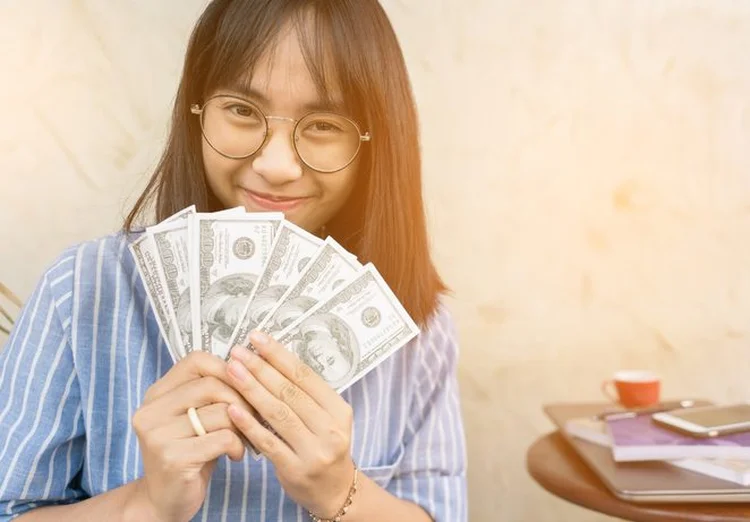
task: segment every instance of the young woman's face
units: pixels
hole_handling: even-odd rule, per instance
[[[295,151],[292,135],[295,123],[286,119],[298,120],[322,104],[311,76],[307,68],[294,30],[287,30],[281,35],[275,52],[262,58],[256,66],[250,82],[250,92],[216,91],[214,95],[233,95],[251,101],[268,117],[269,136],[260,150],[246,159],[230,159],[219,153],[203,138],[202,145],[204,164],[208,184],[215,195],[226,208],[244,206],[248,212],[281,211],[288,220],[312,233],[317,233],[341,208],[353,189],[357,173],[358,163],[356,159],[344,169],[330,173],[320,173],[305,165]],[[228,124],[222,124],[223,139],[240,149],[255,129],[262,129],[263,116],[233,98],[219,98],[220,102],[213,108],[214,114],[220,113]],[[299,131],[302,141],[312,153],[308,152],[307,161],[312,157],[324,162],[333,156],[326,144],[340,139],[341,130],[336,127],[335,120],[318,120]],[[340,92],[331,97],[340,102]],[[341,110],[332,109],[340,114]]]

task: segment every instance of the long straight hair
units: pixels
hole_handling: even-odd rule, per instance
[[[365,263],[373,263],[417,324],[423,327],[436,308],[440,294],[446,289],[430,257],[423,200],[417,114],[403,54],[388,17],[376,0],[214,0],[209,4],[197,23],[190,38],[173,112],[170,133],[165,150],[149,182],[125,220],[124,231],[131,232],[150,207],[158,222],[193,203],[201,213],[221,210],[221,204],[207,185],[202,156],[200,123],[190,110],[191,104],[201,103],[215,90],[236,85],[249,76],[265,51],[272,50],[281,28],[291,25],[297,32],[304,57],[321,97],[327,99],[335,88],[343,94],[346,108],[371,134],[372,140],[362,151],[355,189],[338,214],[326,224],[326,232]]]

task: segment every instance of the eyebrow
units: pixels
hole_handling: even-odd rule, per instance
[[[268,107],[272,104],[268,97],[258,90],[253,88],[246,84],[239,83],[235,83],[228,88],[228,93],[257,102],[265,107]],[[345,109],[345,104],[331,101],[317,99],[301,106],[301,113],[318,112],[341,112]]]

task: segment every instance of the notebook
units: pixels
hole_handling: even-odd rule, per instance
[[[736,483],[745,486],[750,486],[750,460],[740,460],[713,458],[682,458],[675,460],[671,460],[668,464]],[[567,433],[574,436],[608,448],[612,449],[612,439],[605,421],[595,419],[591,417],[579,417],[566,421],[564,428]],[[617,460],[614,454],[613,458]]]
[[[565,439],[612,493],[620,499],[632,502],[651,503],[721,502],[723,503],[750,502],[750,487],[698,473],[659,461],[629,462],[616,462],[612,457],[610,449],[602,445],[575,437],[565,432],[564,425],[570,419],[597,415],[612,405],[605,403],[557,403],[544,405],[544,412],[561,431]]]
[[[709,438],[692,437],[660,426],[653,422],[650,415],[641,415],[633,417],[610,419],[605,420],[612,440],[613,459],[617,461],[668,460],[688,458],[717,458],[743,460],[750,460],[750,432],[738,433]]]

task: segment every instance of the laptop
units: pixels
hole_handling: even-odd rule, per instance
[[[617,498],[630,502],[649,503],[662,503],[711,502],[733,503],[750,502],[750,486],[745,486],[670,465],[665,462],[656,461],[636,462],[614,462],[609,448],[567,434],[563,428],[569,419],[596,415],[613,407],[608,403],[556,403],[544,405],[543,411],[560,430],[561,434],[581,458]]]

